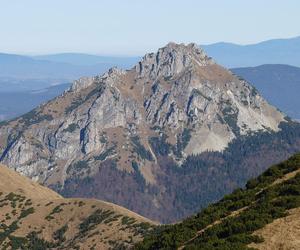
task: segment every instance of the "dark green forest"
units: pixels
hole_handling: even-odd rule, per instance
[[[274,185],[270,185],[287,174],[295,171],[300,168],[300,154],[297,154],[286,161],[271,167],[261,175],[248,181],[244,189],[237,189],[231,194],[226,196],[216,203],[210,205],[199,213],[186,219],[180,223],[176,224],[157,227],[153,234],[146,236],[143,242],[136,246],[136,249],[175,249],[184,245],[186,249],[229,249],[250,249],[246,246],[252,242],[260,242],[265,239],[251,235],[254,231],[270,223],[275,219],[286,216],[289,209],[300,207],[300,172],[294,177]],[[240,209],[243,209],[235,216],[230,216],[231,213]],[[218,224],[216,224],[204,230],[208,226],[216,221],[222,221]],[[197,237],[193,237],[201,230],[203,230]]]

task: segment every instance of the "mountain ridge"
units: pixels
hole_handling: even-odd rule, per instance
[[[55,62],[60,62],[83,66],[89,66],[97,64],[105,63],[112,64],[117,64],[120,66],[118,67],[123,67],[127,68],[129,66],[128,65],[136,63],[139,59],[139,57],[119,56],[105,56],[93,54],[79,53],[55,53],[57,54],[41,55],[32,57],[39,60],[43,60]]]
[[[99,73],[103,73],[110,68],[116,66],[121,66],[125,68],[132,66],[136,58],[103,57],[94,56],[100,59],[95,61],[92,63],[86,63],[82,64],[76,63],[81,57],[89,57],[84,55],[82,56],[74,54],[75,60],[73,63],[72,58],[68,60],[63,58],[55,60],[50,55],[48,60],[44,60],[43,58],[20,55],[0,53],[0,81],[35,81],[37,85],[37,89],[51,86],[53,84],[72,81],[80,77],[85,76],[94,75]],[[99,60],[102,58],[106,60]]]

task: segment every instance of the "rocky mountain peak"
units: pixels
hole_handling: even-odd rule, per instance
[[[75,82],[69,91],[23,116],[0,127],[0,161],[22,173],[49,186],[64,189],[70,179],[94,178],[103,167],[113,175],[125,172],[134,177],[133,183],[156,185],[159,181],[158,172],[162,166],[159,162],[162,156],[180,164],[193,155],[199,155],[207,151],[222,152],[237,138],[262,131],[278,131],[280,123],[285,120],[284,115],[266,101],[250,84],[234,75],[228,70],[217,64],[195,44],[183,44],[169,43],[155,53],[146,54],[140,62],[130,70],[124,70],[113,68],[101,76],[82,78]],[[160,206],[155,197],[151,196],[151,206]],[[106,184],[108,179],[104,179],[102,183]]]
[[[152,53],[146,54],[140,62],[136,66],[136,70],[141,77],[149,76],[151,78],[157,78],[158,76],[171,77],[176,74],[180,73],[186,69],[191,67],[194,65],[201,66],[205,66],[209,65],[214,64],[214,61],[209,57],[204,52],[197,44],[193,43],[186,45],[182,43],[181,44],[177,44],[173,42],[169,42],[166,46],[159,49],[156,53]]]

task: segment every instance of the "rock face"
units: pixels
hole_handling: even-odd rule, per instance
[[[71,188],[80,190],[80,185],[73,185],[84,180],[90,188],[82,196],[103,198],[113,201],[156,219],[160,219],[149,210],[162,208],[161,200],[166,189],[158,173],[164,172],[160,163],[162,156],[179,165],[190,156],[212,151],[223,152],[231,142],[240,137],[262,132],[278,132],[280,123],[285,121],[284,115],[266,102],[253,87],[216,63],[194,44],[180,44],[170,43],[155,53],[146,54],[135,67],[127,71],[114,68],[103,75],[89,78],[83,78],[75,82],[71,88],[62,95],[47,103],[40,106],[31,112],[0,127],[0,161],[21,173],[62,192]],[[112,177],[120,176],[123,182],[129,175],[128,185],[135,193],[138,189],[137,203],[142,203],[147,196],[148,208],[135,209],[133,204],[118,191],[105,189],[114,178],[103,177],[106,173]],[[104,195],[100,188],[107,190]]]

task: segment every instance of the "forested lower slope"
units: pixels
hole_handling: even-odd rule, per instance
[[[218,202],[209,206],[194,216],[188,218],[177,224],[158,227],[155,232],[150,236],[145,238],[143,242],[137,246],[137,249],[229,249],[248,249],[252,247],[263,249],[299,249],[300,244],[296,237],[299,232],[296,227],[300,225],[300,154],[297,154],[286,161],[271,167],[257,178],[249,180],[244,189],[237,189],[231,194],[226,196]],[[290,238],[282,239],[282,235]],[[287,234],[287,227],[289,230]]]

